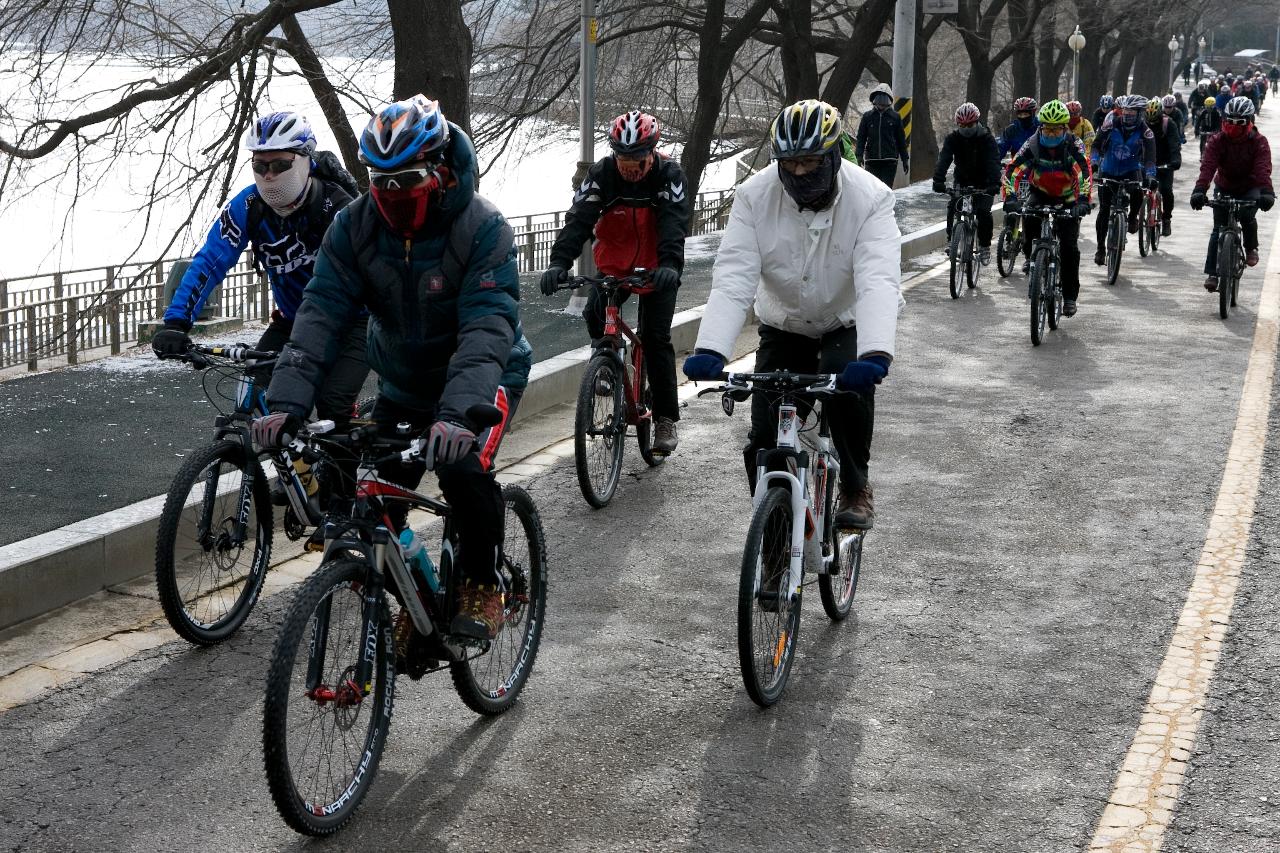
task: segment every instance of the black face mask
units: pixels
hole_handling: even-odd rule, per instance
[[[976,124],[972,126],[959,127],[958,132],[963,136],[967,138],[972,138],[978,136],[982,129]]]
[[[802,176],[793,175],[779,165],[778,173],[785,190],[801,209],[822,210],[828,207],[834,199],[838,188],[838,164],[840,159],[838,150],[834,149],[824,157],[820,166],[812,171]]]

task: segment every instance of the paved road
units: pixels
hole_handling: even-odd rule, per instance
[[[1186,592],[1221,476],[1254,327],[1262,268],[1248,273],[1240,312],[1224,323],[1198,281],[1209,217],[1178,208],[1176,234],[1152,260],[1129,256],[1117,287],[1102,286],[1099,267],[1086,266],[1079,313],[1037,349],[1028,343],[1024,278],[992,282],[954,303],[940,277],[910,292],[892,377],[879,394],[873,471],[879,515],[854,616],[831,627],[812,596],[807,602],[797,668],[782,704],[762,713],[744,696],[737,673],[733,621],[737,568],[749,508],[739,465],[746,418],[725,419],[712,398],[686,409],[680,454],[652,472],[631,452],[619,496],[604,512],[586,509],[567,463],[532,481],[551,547],[551,591],[543,651],[519,708],[496,722],[476,720],[452,694],[447,681],[403,682],[378,781],[354,825],[335,841],[306,844],[278,821],[266,792],[259,752],[261,683],[286,596],[266,600],[242,634],[222,648],[199,652],[173,642],[0,715],[1,768],[0,838],[14,850],[203,848],[237,850],[400,848],[431,850],[668,850],[1065,851],[1087,846],[1130,741]],[[1272,448],[1242,597],[1169,850],[1274,851],[1276,778],[1274,560],[1266,544],[1276,524],[1277,451]],[[1274,228],[1270,216],[1262,227],[1265,264]]]

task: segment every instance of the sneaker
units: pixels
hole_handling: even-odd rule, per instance
[[[1246,257],[1245,262],[1248,266],[1252,267],[1257,265],[1259,261],[1259,252],[1255,249],[1246,250]]]
[[[979,248],[979,263],[983,265],[990,265],[991,261],[990,246],[984,246]]]
[[[1133,234],[1137,234],[1139,229],[1139,224],[1137,220],[1131,220],[1128,224],[1128,233],[1132,235]]]
[[[502,625],[504,607],[503,596],[494,585],[476,585],[466,582],[459,592],[458,611],[450,624],[450,633],[479,640],[491,640],[496,637]]]
[[[1216,292],[1218,288],[1218,279],[1216,275],[1208,275],[1204,282],[1204,288],[1210,292]]]
[[[871,486],[867,485],[851,499],[842,491],[833,520],[834,525],[840,529],[860,529],[867,530],[872,528],[874,523],[873,493]]]
[[[1161,236],[1167,237],[1171,235],[1171,224],[1170,220],[1166,219],[1162,221],[1161,230]]]
[[[304,551],[309,552],[323,552],[325,547],[324,525],[322,524],[313,529],[304,544]]]
[[[1077,312],[1077,303],[1073,300],[1064,300],[1063,304],[1062,313],[1063,316],[1068,317],[1074,316]]]
[[[658,416],[655,420],[653,451],[663,455],[668,455],[675,451],[678,444],[678,432],[676,422],[669,418]]]
[[[1104,249],[1100,248],[1095,252],[1094,259],[1095,264],[1099,266],[1106,266],[1106,254]]]
[[[1022,272],[1024,275],[1029,274],[1030,268],[1030,263],[1029,259],[1025,259],[1022,268]]]

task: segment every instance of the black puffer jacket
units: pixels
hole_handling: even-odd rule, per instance
[[[896,160],[900,158],[904,163],[908,163],[909,157],[905,134],[901,118],[892,107],[882,110],[873,108],[862,115],[856,138],[856,153],[859,163],[865,163],[869,160]]]
[[[944,181],[951,164],[955,163],[955,182],[957,186],[972,187],[983,189],[998,188],[1001,176],[1000,159],[996,142],[988,127],[980,125],[980,133],[968,138],[958,130],[954,130],[945,137],[937,162],[934,175],[934,181]]]

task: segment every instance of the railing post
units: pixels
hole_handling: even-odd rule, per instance
[[[121,316],[120,294],[109,290],[107,304],[111,352],[114,356],[121,352],[121,328],[120,324]]]
[[[8,347],[10,335],[8,326],[9,316],[6,312],[9,306],[9,294],[8,290],[9,284],[7,280],[0,280],[0,353],[6,352]]]
[[[165,281],[163,267],[163,261],[160,260],[155,262],[155,315],[157,320],[162,320],[164,314],[167,307],[164,303],[164,287]]]
[[[67,340],[67,363],[73,365],[78,363],[77,339],[78,325],[78,299],[72,298],[65,301]]]
[[[64,284],[63,273],[58,272],[53,275],[53,299],[59,302],[63,299],[64,293]],[[57,313],[55,308],[54,315],[54,335],[55,339],[60,338],[64,332],[64,326],[63,317]]]
[[[535,234],[533,228],[531,215],[525,216],[525,250],[527,271],[533,271],[535,267]]]
[[[271,318],[270,303],[270,291],[267,279],[265,275],[262,271],[258,271],[257,276],[259,295],[261,320],[264,324],[269,323]]]
[[[36,309],[34,305],[27,305],[26,310],[26,341],[28,358],[27,363],[29,371],[34,371],[38,370],[37,345],[37,326]]]

